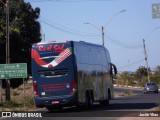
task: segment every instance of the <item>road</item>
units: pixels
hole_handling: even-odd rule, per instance
[[[156,94],[152,93],[148,94],[143,94],[142,89],[123,88],[117,87],[116,87],[115,90],[115,92],[126,93],[124,92],[130,91],[135,94],[129,96],[125,96],[115,97],[115,99],[110,101],[110,105],[108,106],[102,106],[97,103],[94,104],[91,109],[78,108],[72,107],[74,108],[69,108],[62,110],[64,111],[54,113],[50,113],[46,111],[45,114],[47,116],[68,116],[81,117],[79,116],[88,117],[100,117],[107,116],[111,117],[115,116],[119,117],[120,116],[129,116],[135,112],[135,115],[138,115],[140,111],[145,111],[153,108],[158,104],[160,103],[160,94]],[[137,111],[139,112],[136,112]]]
[[[142,89],[144,88],[140,88],[128,87],[116,87],[118,86],[114,87],[114,88],[115,93],[119,92],[117,93],[122,93],[131,92],[133,94],[142,94]]]
[[[93,119],[98,119],[102,117],[104,118],[102,119],[106,119],[106,117],[110,117],[110,119],[108,120],[116,120],[121,118],[122,117],[139,117],[140,114],[149,114],[145,112],[147,111],[145,110],[150,110],[156,106],[158,104],[160,104],[160,93],[158,94],[151,93],[149,94],[143,94],[142,90],[140,89],[124,88],[116,87],[115,90],[115,92],[123,92],[132,91],[133,94],[129,96],[121,96],[115,97],[115,99],[110,101],[110,105],[108,106],[103,106],[96,103],[89,109],[85,109],[84,107],[78,108],[74,107],[70,108],[66,108],[62,111],[58,111],[53,113],[49,113],[46,109],[36,109],[38,110],[33,112],[41,112],[43,117],[47,117],[47,119],[51,119],[51,117],[54,117],[54,120],[58,119],[59,120],[64,120],[64,118],[70,120],[71,120],[76,117],[76,120],[81,119],[81,120],[85,118],[95,120]],[[158,115],[160,118],[160,112],[158,113],[157,112],[154,114],[158,114]]]
[[[115,87],[114,91],[116,92],[114,93],[117,93],[121,95],[122,93],[122,95],[124,94],[125,96],[125,93],[130,92],[131,96],[120,97],[116,97],[115,100],[111,101],[114,103],[126,103],[126,104],[130,103],[134,103],[139,104],[137,103],[142,103],[146,104],[146,103],[150,104],[148,103],[152,104],[150,103],[159,104],[160,102],[160,93],[158,94],[153,93],[143,94],[143,93],[142,89],[138,88],[127,88],[119,87]]]

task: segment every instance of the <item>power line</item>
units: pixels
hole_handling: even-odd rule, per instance
[[[139,60],[128,65],[123,66],[117,69],[122,69],[127,67],[141,62],[145,60],[144,59],[140,59],[142,60]]]
[[[74,30],[70,28],[68,28],[66,27],[53,22],[51,24],[51,21],[47,19],[42,17],[43,19],[40,20],[40,21],[49,26],[57,30],[71,34],[77,35],[80,36],[84,36],[91,37],[89,36],[95,37],[100,36],[100,35],[93,33],[88,33],[82,32],[75,30]],[[143,46],[144,45],[134,46],[130,46],[122,43],[118,41],[117,41],[108,35],[104,34],[108,39],[106,40],[112,44],[125,48],[129,49],[133,49],[142,48]],[[108,41],[109,40],[111,41]]]
[[[60,31],[65,32],[71,34],[82,36],[91,36],[93,37],[100,36],[100,33],[99,35],[97,34],[88,33],[82,32],[68,28],[61,25],[59,25],[48,20],[47,19],[42,17],[44,19],[40,21],[47,25],[51,27]],[[124,48],[131,49],[135,49],[143,47],[141,46],[143,45],[135,46],[130,46],[122,43],[118,41],[117,41],[111,37],[107,35],[105,35],[108,39],[106,40],[111,40],[107,42],[111,42],[110,43]],[[89,1],[89,2],[94,1],[113,1],[111,0],[32,0],[30,1],[44,2],[48,1],[55,2],[76,2],[76,1],[80,2],[84,1],[82,2],[86,1],[84,2]]]
[[[111,42],[113,43],[114,41],[114,45],[120,46],[124,48],[131,49],[136,49],[144,47],[142,46],[144,45],[131,46],[125,44],[118,41],[106,34],[103,34],[109,39],[105,39],[106,41]],[[108,41],[109,40],[111,41]]]
[[[74,32],[64,29],[61,28],[54,25],[43,20],[40,21],[47,25],[57,30],[71,34],[75,35],[84,36],[98,36],[96,35],[83,34]]]
[[[39,17],[41,18],[45,21],[49,23],[51,23],[55,25],[56,26],[58,26],[62,29],[66,29],[64,30],[75,32],[80,34],[84,34],[90,36],[90,35],[93,36],[99,36],[99,34],[95,33],[89,33],[80,31],[70,28],[67,27],[63,25],[61,25],[49,20],[48,19],[41,16]],[[40,20],[41,20],[41,19],[40,18]]]

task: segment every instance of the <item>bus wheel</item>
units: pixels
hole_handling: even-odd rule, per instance
[[[100,101],[100,105],[108,106],[109,104],[109,100],[111,100],[111,94],[109,89],[108,91],[108,99]]]
[[[109,89],[108,92],[108,100],[111,100],[111,93]]]
[[[93,90],[90,90],[90,101],[91,105],[93,105],[94,99],[94,97]]]
[[[90,94],[93,92],[86,91],[85,100],[85,104],[86,108],[90,108],[93,104],[93,97],[90,96],[94,96]]]
[[[100,105],[107,106],[109,105],[109,100],[102,100],[104,101],[100,101]]]

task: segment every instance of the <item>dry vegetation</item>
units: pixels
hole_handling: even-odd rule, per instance
[[[10,101],[6,101],[5,98],[5,89],[2,90],[2,102],[0,106],[3,109],[0,109],[0,111],[25,111],[30,109],[34,109],[35,107],[34,108],[33,92],[32,84],[28,83],[26,83],[25,86],[25,92],[23,89],[23,85],[22,85],[17,88],[13,89],[11,87],[11,99]]]

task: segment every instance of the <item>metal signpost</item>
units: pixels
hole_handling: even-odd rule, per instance
[[[2,101],[2,80],[0,78],[0,104]]]
[[[152,4],[152,17],[153,19],[158,18],[160,18],[160,3],[156,4]]]
[[[3,79],[11,79],[15,78],[13,79],[18,78],[23,78],[23,85],[24,85],[24,78],[27,78],[27,64],[25,63],[14,63],[12,64],[0,64],[0,80]],[[23,92],[25,96],[25,89],[24,88],[25,86],[23,86],[24,91],[23,89],[24,92]],[[1,100],[2,96],[1,93],[0,95],[1,95],[0,98]]]

